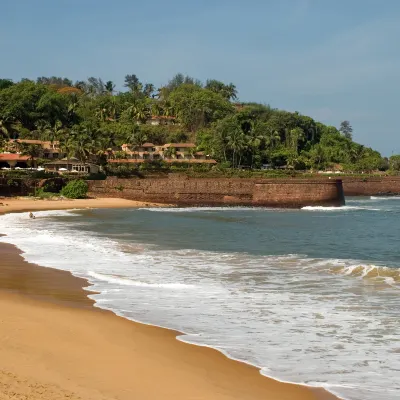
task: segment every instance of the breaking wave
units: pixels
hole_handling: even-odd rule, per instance
[[[329,212],[336,211],[334,212],[351,211],[358,210],[377,211],[381,211],[381,209],[379,208],[368,207],[362,206],[342,206],[338,207],[324,206],[306,206],[301,208],[303,209],[301,210],[310,211],[320,211],[325,212],[323,211]]]
[[[149,288],[153,288],[176,289],[192,289],[196,286],[191,285],[187,285],[179,283],[147,283],[133,280],[126,277],[110,275],[103,274],[92,272],[94,271],[89,271],[88,274],[90,277],[106,282],[115,284],[131,286]]]
[[[270,255],[196,249],[196,242],[192,248],[166,248],[159,244],[148,244],[145,240],[150,233],[143,228],[130,228],[136,236],[126,236],[117,222],[112,231],[100,231],[98,218],[89,226],[90,219],[76,212],[35,212],[37,219],[30,221],[27,213],[0,216],[0,232],[8,235],[0,240],[18,245],[27,260],[44,266],[58,268],[88,279],[94,294],[89,294],[99,306],[129,319],[186,332],[179,340],[221,350],[230,357],[260,367],[263,374],[285,381],[325,387],[332,392],[350,400],[397,399],[400,388],[397,377],[400,368],[398,338],[400,269],[361,260],[310,257],[286,243],[286,254]],[[115,211],[114,217],[121,215],[133,225],[139,212],[158,221],[166,217],[170,235],[179,240],[187,231],[176,232],[176,214],[157,215],[139,209],[130,213]],[[364,206],[354,205],[342,207],[307,207],[304,211],[337,211],[366,210]],[[274,240],[273,235],[264,236],[257,225],[243,224],[244,234],[257,233],[261,244]],[[202,208],[145,209],[160,212],[208,211]],[[207,210],[237,212],[262,209],[221,207]],[[285,221],[287,229],[293,229],[291,213]],[[307,222],[313,216],[295,211]],[[328,246],[338,246],[330,235]],[[187,223],[187,229],[204,229]],[[266,221],[275,227],[269,212]],[[160,235],[158,226],[152,235]],[[261,213],[251,219],[259,221]],[[332,217],[314,216],[319,219]]]

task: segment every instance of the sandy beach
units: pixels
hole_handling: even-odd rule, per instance
[[[24,261],[17,248],[8,244],[0,244],[0,399],[45,399],[81,399],[94,400],[171,399],[222,400],[226,399],[329,400],[336,398],[322,389],[312,389],[302,386],[283,383],[261,376],[256,368],[229,359],[216,350],[186,344],[176,340],[177,332],[132,322],[105,311],[95,308],[82,287],[88,286],[87,282],[66,272],[37,266]],[[40,201],[5,199],[0,212],[47,210],[54,209],[151,206],[148,204],[119,199],[104,199],[61,201]]]
[[[15,212],[31,211],[52,210],[73,209],[98,208],[129,208],[167,206],[166,204],[162,204],[129,200],[118,198],[100,198],[80,199],[40,200],[28,197],[23,197],[19,198],[0,198],[0,213]]]

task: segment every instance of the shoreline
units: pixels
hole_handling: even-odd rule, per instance
[[[116,357],[114,352],[123,352],[116,359],[118,364],[124,364],[113,374],[120,372],[123,377],[132,368],[139,372],[138,365],[151,364],[150,369],[145,368],[146,372],[141,374],[141,380],[126,388],[129,379],[113,376],[113,380],[118,381],[122,387],[116,387],[108,381],[110,370],[104,376],[104,365],[100,368],[86,359],[85,365],[89,363],[88,370],[103,371],[96,377],[97,383],[106,379],[105,385],[112,386],[111,392],[104,398],[85,394],[86,387],[93,378],[93,373],[86,372],[82,383],[79,375],[67,379],[75,384],[79,380],[79,390],[75,388],[70,398],[75,399],[74,394],[90,399],[127,399],[139,394],[149,399],[157,398],[258,399],[266,399],[333,400],[338,398],[323,389],[283,382],[261,375],[259,368],[229,358],[221,352],[213,348],[186,343],[178,338],[182,333],[169,329],[132,321],[118,316],[112,312],[94,306],[95,302],[87,297],[91,292],[82,288],[91,286],[86,279],[76,277],[68,272],[27,263],[22,257],[20,250],[11,244],[0,243],[0,251],[2,255],[0,263],[0,310],[5,303],[7,308],[20,307],[26,319],[30,320],[29,314],[39,314],[41,320],[50,316],[59,319],[59,314],[68,314],[69,326],[71,333],[84,330],[86,335],[97,335],[93,327],[112,329],[112,336],[103,338],[100,347],[94,346],[93,351],[86,352],[91,357],[99,350],[107,355],[108,361]],[[70,362],[68,353],[58,351],[57,366],[46,365],[46,368],[64,369]],[[39,344],[34,345],[42,352],[48,352],[48,342],[55,339],[51,337]],[[3,337],[8,333],[0,332],[0,349],[2,356],[5,350]],[[148,381],[153,381],[155,372],[160,387],[158,392]],[[10,212],[30,211],[19,206],[14,209],[9,204]],[[83,346],[78,335],[71,348]],[[56,200],[51,209],[71,209],[71,207],[53,208],[62,205]],[[83,329],[80,324],[86,325],[86,319],[90,319],[94,325]],[[122,341],[118,343],[117,350],[113,340],[116,334]],[[133,359],[125,359],[125,353],[131,353],[134,347]],[[127,208],[127,203],[123,201],[116,207]],[[27,336],[25,345],[31,345],[32,338]],[[8,366],[0,361],[0,371]],[[0,389],[4,378],[0,372]],[[69,369],[60,376],[71,374]],[[59,384],[50,379],[49,385]],[[37,397],[37,399],[49,399],[54,397]],[[50,209],[41,207],[31,211]],[[144,344],[145,351],[137,350]],[[110,204],[100,203],[109,209]],[[63,341],[61,346],[70,349]],[[56,322],[49,325],[57,328]],[[40,201],[44,205],[49,201]],[[96,391],[103,390],[95,386]],[[13,370],[9,372],[18,376]],[[135,207],[143,207],[142,203]]]

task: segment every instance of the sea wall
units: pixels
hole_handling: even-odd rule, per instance
[[[185,205],[238,205],[284,207],[301,207],[309,205],[329,205],[338,206],[344,204],[343,188],[341,180],[330,179],[332,180],[278,179],[249,179],[207,178],[191,178],[179,175],[171,175],[167,178],[122,179],[108,178],[103,181],[89,181],[89,195],[100,197],[118,197],[144,201]]]
[[[400,195],[400,176],[394,177],[379,177],[361,178],[343,177],[342,179],[345,196],[365,196],[388,195]]]

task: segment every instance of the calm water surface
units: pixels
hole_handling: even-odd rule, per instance
[[[349,199],[346,206],[339,209],[312,207],[294,211],[265,209],[219,208],[59,211],[37,213],[33,222],[24,214],[0,216],[0,231],[9,235],[0,239],[20,246],[27,261],[70,271],[89,280],[100,294],[92,296],[99,306],[131,319],[175,329],[185,333],[179,340],[218,348],[229,356],[261,367],[264,374],[281,380],[325,387],[332,392],[351,400],[400,399],[400,198],[372,198]]]

